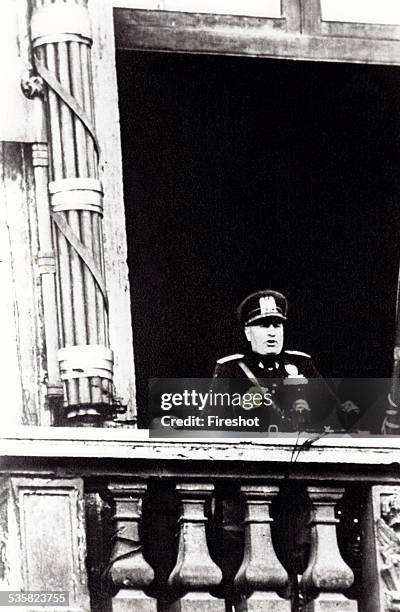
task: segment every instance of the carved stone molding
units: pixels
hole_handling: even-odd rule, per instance
[[[67,591],[69,595],[69,607],[79,610],[89,612],[90,608],[86,567],[86,541],[83,496],[83,484],[81,479],[33,477],[15,477],[3,479],[0,485],[0,572],[3,590],[20,590]]]
[[[400,532],[400,488],[394,488],[393,493],[389,493],[388,495],[381,495],[381,515],[382,517],[389,527],[393,529],[396,533]]]
[[[378,580],[376,586],[380,608],[384,612],[400,612],[400,487],[390,486],[372,487],[372,507],[373,515],[372,519],[373,535],[372,545],[375,549]]]

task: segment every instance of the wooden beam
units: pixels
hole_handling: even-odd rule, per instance
[[[115,65],[115,43],[112,8],[108,0],[89,0],[88,6],[91,17],[93,32],[92,63],[93,71],[94,105],[97,131],[101,149],[101,175],[104,191],[104,210],[103,225],[105,236],[104,251],[105,271],[109,301],[109,322],[110,344],[113,348],[115,357],[114,380],[117,395],[123,406],[127,406],[127,412],[120,415],[120,420],[131,420],[136,418],[136,397],[135,384],[134,345],[132,336],[131,311],[127,257],[127,243],[123,189],[121,148],[117,86],[117,77]]]
[[[319,24],[321,29],[320,33],[325,36],[337,36],[353,38],[366,38],[375,40],[400,40],[400,25],[365,24],[361,23],[344,23],[323,21]]]
[[[174,12],[170,11],[156,11],[129,9],[119,9],[117,8],[113,10],[116,27],[120,28],[124,26],[128,29],[136,26],[164,28],[174,28],[177,30],[181,28],[192,29],[196,31],[205,29],[209,30],[234,29],[242,30],[251,29],[259,29],[267,31],[286,29],[285,18],[269,18],[214,14]]]
[[[43,331],[43,308],[37,264],[39,255],[36,211],[34,205],[34,180],[30,150],[29,146],[18,142],[4,143],[0,145],[0,279],[2,285],[0,316],[0,331],[2,354],[0,358],[3,387],[3,407],[1,421],[2,427],[15,424],[38,425],[49,425],[49,415],[45,405],[46,388],[44,383],[46,367],[45,345]]]
[[[282,9],[283,15],[286,21],[286,30],[289,32],[295,32],[299,33],[301,29],[300,0],[282,0]]]
[[[301,10],[301,30],[303,34],[310,35],[315,35],[320,33],[321,21],[321,0],[300,0]]]
[[[116,41],[116,48],[120,50],[148,50],[190,53],[236,55],[307,60],[400,65],[400,40],[382,40],[366,38],[347,38],[340,36],[316,36],[286,32],[281,20],[273,20],[192,14],[155,12],[124,9],[115,9],[114,14]]]

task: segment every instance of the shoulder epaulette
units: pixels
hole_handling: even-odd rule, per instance
[[[226,356],[219,359],[217,361],[218,364],[223,364],[233,360],[242,358],[245,356],[242,354],[235,354],[227,356]]]
[[[301,351],[291,350],[285,350],[285,353],[290,354],[298,355],[303,356],[310,358],[311,358],[311,355],[307,353]]]

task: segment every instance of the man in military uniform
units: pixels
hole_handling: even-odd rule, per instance
[[[328,426],[338,429],[340,425],[336,418],[343,410],[339,401],[314,366],[310,354],[284,348],[284,325],[287,318],[288,305],[286,297],[277,291],[263,290],[251,294],[241,303],[237,310],[238,317],[250,346],[246,354],[235,354],[219,359],[216,364],[212,390],[217,393],[241,394],[244,400],[238,407],[226,407],[218,413],[227,417],[258,417],[258,431],[322,431]],[[257,398],[257,402],[252,403],[251,397]],[[350,409],[348,403],[344,410]],[[259,397],[263,398],[262,405]]]

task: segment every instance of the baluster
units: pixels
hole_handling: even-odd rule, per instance
[[[154,580],[154,574],[153,570],[143,557],[142,546],[140,541],[139,528],[141,517],[141,504],[143,496],[146,491],[146,485],[141,483],[127,483],[115,482],[109,484],[108,488],[112,495],[115,503],[115,513],[113,519],[115,523],[115,542],[112,551],[108,576],[116,587],[120,587],[119,591],[112,599],[111,608],[112,612],[126,612],[134,610],[138,612],[157,612],[156,600],[146,595],[143,591]]]
[[[336,528],[339,521],[335,516],[335,506],[342,497],[344,492],[344,488],[326,487],[308,487],[307,490],[312,503],[312,515],[309,525],[311,529],[311,548],[309,564],[302,577],[301,584],[306,601],[304,612],[356,612],[358,607],[356,602],[345,597],[342,593],[352,585],[354,578],[352,571],[342,559],[338,546]]]
[[[245,547],[243,561],[235,578],[234,586],[239,598],[235,608],[237,612],[257,611],[264,612],[290,612],[291,606],[290,602],[280,597],[276,591],[287,586],[288,576],[286,571],[276,556],[271,537],[271,524],[273,520],[270,515],[270,505],[280,490],[278,486],[259,486],[247,485],[240,488],[245,499],[246,505],[245,524]]]
[[[212,560],[209,553],[206,538],[206,518],[204,510],[205,501],[214,489],[213,485],[185,483],[177,485],[176,489],[180,497],[181,505],[181,515],[179,521],[179,548],[177,561],[168,581],[168,585],[171,591],[175,596],[180,596],[168,608],[169,612],[225,612],[225,602],[210,595],[209,590],[219,584],[222,579],[222,573],[220,569]]]

